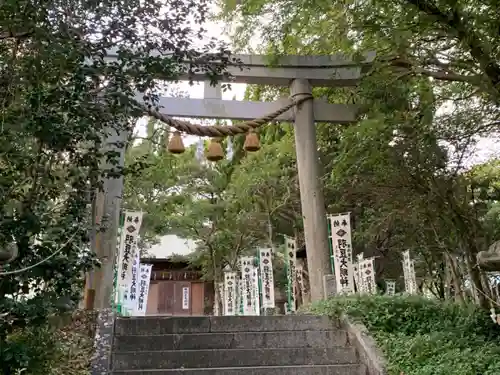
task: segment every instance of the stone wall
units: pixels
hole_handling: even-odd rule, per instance
[[[364,325],[359,323],[355,323],[351,321],[344,315],[341,319],[341,324],[347,332],[349,343],[357,348],[361,363],[365,364],[367,368],[367,375],[387,375],[386,362],[382,353]]]
[[[108,375],[110,367],[112,345],[114,332],[114,326],[115,314],[112,309],[105,309],[100,311],[99,312],[96,321],[96,326],[94,346],[94,354],[91,359],[91,375]]]

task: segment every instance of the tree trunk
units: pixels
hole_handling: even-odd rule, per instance
[[[456,265],[455,259],[452,256],[452,255],[447,252],[446,251],[447,262],[448,262],[450,274],[455,291],[455,299],[456,301],[462,303],[460,304],[465,304],[465,298],[463,293],[462,282],[462,278],[458,276],[458,271]]]
[[[274,252],[273,233],[273,229],[271,217],[271,215],[268,211],[267,220],[268,239],[268,243],[270,247],[273,254],[276,252]]]
[[[487,298],[491,304],[491,302],[492,298],[493,300],[493,295],[490,283],[487,278],[487,276],[484,271],[480,269],[479,272],[480,274],[483,287],[484,290],[488,297]]]
[[[479,268],[475,265],[475,255],[478,251],[474,251],[474,245],[470,244],[465,249],[465,257],[468,271],[475,298],[477,304],[483,308],[488,309],[489,307],[489,303],[486,297],[482,283],[480,272]]]

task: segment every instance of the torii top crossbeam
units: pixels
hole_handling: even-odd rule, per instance
[[[311,86],[331,87],[352,86],[356,85],[364,69],[372,63],[375,57],[375,53],[367,53],[358,61],[354,61],[342,54],[310,56],[290,55],[274,58],[263,55],[255,55],[241,54],[231,55],[231,58],[240,62],[237,64],[229,62],[226,69],[234,83],[240,83],[264,85],[288,86],[293,79],[303,79],[308,80]],[[117,50],[108,50],[106,59],[113,60],[117,58]],[[196,77],[179,76],[178,80],[185,80]],[[161,56],[160,52],[152,52],[150,56]],[[200,74],[199,80],[206,79]],[[216,60],[207,64],[217,64]],[[169,54],[163,54],[166,58]]]
[[[290,55],[277,58],[261,55],[231,55],[231,60],[239,63],[230,63],[225,67],[231,82],[238,83],[266,85],[289,86],[291,81],[299,79],[307,80],[311,86],[332,87],[353,86],[357,84],[364,70],[370,66],[375,57],[375,53],[367,53],[361,60],[355,61],[341,54],[316,56],[308,56]],[[175,117],[247,120],[258,118],[273,112],[287,104],[291,99],[283,99],[273,102],[256,102],[228,100],[222,100],[220,90],[207,88],[209,82],[205,81],[205,99],[193,99],[169,97],[160,97],[158,103],[161,113]],[[357,107],[354,105],[332,104],[320,99],[316,99],[313,104],[314,108],[315,121],[345,124],[354,122],[356,118]],[[293,121],[294,115],[292,109],[277,118],[276,121]],[[206,80],[206,75],[201,74],[189,77],[186,75],[178,77],[179,80]],[[117,59],[117,50],[108,50],[105,59],[112,61]],[[151,51],[150,56],[156,57],[169,55]],[[228,81],[228,76],[219,76],[221,81]],[[208,63],[216,65],[221,63],[215,60]],[[141,96],[137,96],[137,101],[142,102]]]

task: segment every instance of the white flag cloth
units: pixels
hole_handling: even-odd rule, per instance
[[[262,284],[262,308],[275,308],[274,282],[273,270],[272,257],[272,250],[269,248],[260,249],[260,269]]]
[[[374,258],[369,258],[362,260],[359,264],[360,269],[361,273],[360,282],[362,286],[362,293],[371,294],[376,294],[377,292],[375,277],[375,267]]]
[[[414,262],[411,258],[409,250],[403,252],[403,271],[405,283],[405,289],[406,293],[411,294],[417,294],[417,288],[416,277],[415,273]]]
[[[125,211],[124,218],[124,222],[121,234],[120,244],[118,256],[117,277],[117,285],[118,303],[120,303],[122,307],[122,313],[125,315],[129,315],[133,312],[130,311],[131,303],[129,300],[130,292],[132,281],[133,264],[139,250],[137,247],[137,242],[143,216],[143,212]]]
[[[243,315],[255,315],[256,308],[255,303],[255,290],[254,269],[255,269],[253,257],[241,257],[240,259],[243,287]]]
[[[354,273],[352,247],[351,234],[350,213],[345,214],[329,215],[328,218],[330,222],[332,247],[334,256],[334,264],[337,287],[338,294],[350,294],[354,293]]]
[[[142,316],[146,315],[148,298],[151,276],[152,268],[152,264],[140,264],[139,271],[139,292],[137,302],[137,307],[136,311],[134,315],[138,316]]]
[[[231,316],[237,314],[237,310],[239,307],[237,303],[237,287],[236,283],[237,277],[237,272],[227,271],[224,274],[224,315]]]
[[[297,247],[295,238],[285,237],[286,254],[287,270],[287,295],[288,299],[287,304],[287,312],[296,312],[296,291],[297,287],[296,282],[296,263],[297,265],[296,255]]]

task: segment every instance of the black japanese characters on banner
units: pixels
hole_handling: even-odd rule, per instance
[[[150,284],[152,264],[141,264],[139,272],[139,288],[137,302],[137,315],[142,316],[146,313],[148,294]]]
[[[130,288],[130,294],[129,298],[132,303],[134,303],[137,299],[137,285],[138,275],[139,269],[138,269],[140,261],[140,257],[136,256],[134,259],[132,270],[132,278]]]
[[[374,294],[376,291],[375,280],[374,259],[370,258],[365,260],[360,264],[363,286],[363,292],[370,294]]]
[[[241,257],[241,268],[243,283],[243,315],[256,315],[255,300],[255,286],[254,273],[255,269],[253,257]]]
[[[125,212],[125,222],[122,231],[122,240],[120,252],[120,265],[119,280],[122,285],[125,283],[129,284],[132,276],[132,265],[136,255],[136,247],[137,239],[142,220],[142,212]]]
[[[350,214],[342,214],[340,215],[334,215],[329,217],[331,225],[331,235],[332,247],[334,251],[336,282],[337,280],[337,288],[339,293],[354,293],[354,279],[352,253],[351,235],[350,220]]]
[[[236,309],[237,307],[235,302],[236,296],[236,279],[237,275],[236,272],[229,271],[225,271],[224,276],[224,290],[225,288],[224,295],[225,315],[231,316],[236,314]]]
[[[261,249],[260,252],[260,266],[262,282],[263,308],[275,308],[274,287],[274,281],[272,263],[272,254],[271,249]]]
[[[294,238],[285,237],[286,248],[287,268],[287,300],[287,307],[289,312],[294,312],[296,309],[296,271],[296,242]]]

